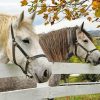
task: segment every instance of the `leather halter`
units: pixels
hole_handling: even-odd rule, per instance
[[[95,51],[96,50],[98,50],[96,48],[92,50],[89,51],[78,42],[76,35],[76,32],[75,35],[74,39],[75,41],[74,40],[75,48],[75,55],[81,60],[79,56],[77,54],[77,47],[79,46],[84,50],[87,52],[85,59],[85,61],[86,63],[89,56],[90,54],[91,56],[91,53]]]
[[[26,76],[28,76],[29,78],[33,78],[33,75],[32,76],[30,72],[28,72],[28,65],[34,60],[41,57],[46,57],[44,54],[39,54],[39,55],[36,55],[32,57],[29,56],[21,47],[21,46],[17,43],[14,36],[14,31],[13,31],[13,28],[11,23],[11,36],[12,36],[12,55],[13,55],[13,60],[15,64],[21,68],[22,71]],[[27,61],[26,61],[25,69],[20,65],[17,63],[17,61],[16,61],[16,57],[15,57],[15,47],[17,47],[22,53],[26,57]],[[30,73],[28,74],[28,73]],[[30,75],[29,75],[30,74]]]

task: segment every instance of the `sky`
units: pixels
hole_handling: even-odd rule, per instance
[[[49,30],[58,29],[62,27],[67,27],[65,26],[69,27],[77,25],[81,25],[81,24],[84,20],[85,24],[85,29],[88,30],[100,30],[100,29],[98,29],[96,28],[97,24],[100,24],[98,23],[93,23],[89,22],[84,18],[79,19],[74,21],[68,21],[64,20],[61,22],[52,26],[51,25],[47,25],[46,28],[43,24],[43,20],[42,17],[38,16],[36,16],[34,24],[35,25],[37,26],[37,31],[39,28],[40,33],[41,32],[45,30],[47,33],[48,31]],[[25,16],[30,16],[27,10],[28,10],[27,7],[21,7],[20,1],[22,0],[0,0],[0,13],[4,13],[14,15],[19,15],[24,9],[25,13]]]

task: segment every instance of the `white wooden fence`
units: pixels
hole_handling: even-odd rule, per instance
[[[100,93],[100,83],[98,82],[94,82],[96,83],[77,83],[65,84],[65,86],[48,87],[37,88],[25,89],[12,91],[4,92],[0,92],[0,100],[37,100],[41,98],[52,98],[66,96],[80,95],[87,94],[91,94]],[[100,66],[92,66],[88,64],[71,63],[54,63],[52,66],[52,73],[55,74],[100,74]],[[18,67],[10,64],[9,65],[1,64],[0,65],[0,78],[7,77],[17,76],[24,75]]]

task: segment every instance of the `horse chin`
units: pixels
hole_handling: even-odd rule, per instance
[[[93,61],[93,65],[96,66],[100,64],[99,62],[95,61]]]
[[[48,79],[43,79],[39,78],[37,74],[35,72],[35,78],[38,83],[43,83],[48,81]]]
[[[86,63],[93,63],[89,60],[87,60]]]
[[[40,79],[36,73],[35,72],[35,77],[37,82],[39,83],[43,83]]]
[[[93,61],[88,60],[87,63],[89,63],[95,66],[99,64],[99,63],[93,60]]]

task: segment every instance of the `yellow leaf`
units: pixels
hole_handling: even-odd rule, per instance
[[[92,8],[95,9],[100,8],[100,0],[93,0],[92,4]]]
[[[52,4],[56,3],[55,2],[55,0],[52,0]]]
[[[69,20],[71,20],[71,17],[67,15],[64,17],[67,18]]]
[[[53,10],[50,8],[48,8],[48,12],[51,12]]]
[[[34,4],[38,2],[38,0],[34,0],[33,3]]]
[[[56,13],[55,15],[54,13],[53,20],[59,20],[59,18]]]
[[[48,18],[48,14],[44,14],[43,18],[47,20]]]
[[[84,15],[85,16],[89,15],[89,13],[87,12],[85,12]]]
[[[21,2],[21,6],[26,6],[28,4],[27,0],[22,0]]]
[[[96,17],[100,17],[100,8],[98,8],[97,10],[96,8],[95,15]]]
[[[43,2],[42,7],[46,7],[46,4],[44,3]]]
[[[62,0],[60,3],[60,6],[62,6],[64,2]]]
[[[47,8],[45,3],[44,3],[40,6],[42,6],[41,9],[43,12],[46,12]]]
[[[68,17],[72,17],[72,14],[70,10],[69,9],[65,9],[65,12]]]
[[[80,11],[81,13],[85,13],[87,11],[83,8],[81,8]]]

